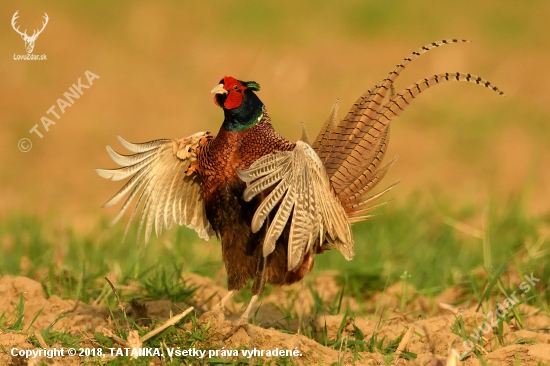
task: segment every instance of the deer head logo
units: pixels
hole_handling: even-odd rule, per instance
[[[40,33],[43,31],[47,24],[49,19],[47,14],[45,13],[44,17],[45,21],[43,22],[42,29],[38,30],[34,30],[33,34],[30,36],[27,35],[26,30],[23,32],[19,31],[19,26],[16,27],[16,20],[19,16],[18,15],[18,11],[16,11],[12,18],[11,24],[14,30],[19,34],[20,34],[25,43],[25,47],[28,54],[32,53],[35,45],[35,42]]]

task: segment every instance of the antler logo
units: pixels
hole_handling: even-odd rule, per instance
[[[25,43],[25,47],[28,54],[32,53],[35,45],[35,42],[37,38],[47,25],[49,19],[47,14],[45,13],[44,17],[45,21],[43,22],[42,29],[38,30],[34,30],[32,36],[28,36],[26,32],[27,30],[23,32],[19,31],[19,26],[16,27],[16,20],[19,16],[18,15],[18,11],[16,11],[12,18],[11,24],[14,30],[19,34],[20,34]]]

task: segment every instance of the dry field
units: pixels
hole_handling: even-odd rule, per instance
[[[261,306],[248,332],[242,329],[223,343],[221,337],[231,329],[231,321],[238,317],[238,307],[231,306],[226,317],[206,312],[226,293],[225,288],[212,279],[191,274],[183,276],[183,283],[196,287],[196,294],[185,301],[175,303],[167,299],[139,301],[135,299],[125,306],[126,314],[143,340],[151,321],[164,321],[192,305],[197,316],[187,316],[177,327],[158,337],[162,340],[140,342],[130,331],[126,341],[116,337],[125,323],[121,313],[113,316],[112,310],[96,302],[87,304],[46,295],[40,283],[26,277],[5,276],[0,281],[0,292],[3,296],[0,311],[17,315],[20,293],[24,294],[25,311],[22,321],[24,332],[13,331],[0,334],[0,342],[4,349],[28,350],[69,348],[94,350],[103,349],[102,357],[37,357],[31,361],[62,365],[95,364],[124,364],[129,363],[157,365],[185,363],[192,364],[296,364],[300,365],[321,364],[391,365],[542,365],[550,363],[550,320],[548,313],[527,304],[520,304],[513,310],[518,316],[500,318],[477,309],[475,302],[463,301],[466,297],[462,286],[451,287],[431,299],[420,294],[409,284],[397,283],[373,295],[367,303],[359,304],[355,298],[342,296],[337,273],[326,272],[313,278],[305,291],[300,285],[274,291],[263,299]],[[138,358],[120,357],[121,352],[131,352],[132,347],[157,349],[163,356]],[[283,350],[297,351],[296,357],[272,357],[267,354],[249,357],[242,351],[255,349],[264,351]],[[169,350],[174,348],[204,350],[205,357],[170,357]],[[18,365],[27,363],[26,358],[4,354],[0,356],[3,363]],[[469,352],[467,341],[475,342],[475,353]],[[342,302],[337,306],[347,310],[334,312],[335,300]],[[224,350],[234,350],[239,355],[223,354]],[[489,301],[493,309],[497,309],[495,301]],[[331,309],[324,313],[319,313],[320,308]],[[481,336],[480,340],[475,339],[476,330]],[[474,357],[479,352],[483,358]],[[466,355],[463,362],[457,361]]]

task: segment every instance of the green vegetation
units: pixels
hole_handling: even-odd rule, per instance
[[[392,202],[377,210],[374,218],[354,227],[356,255],[352,261],[346,261],[338,252],[330,251],[316,257],[315,273],[330,269],[339,271],[347,291],[368,296],[383,289],[387,281],[391,284],[398,281],[404,272],[408,273],[407,281],[424,294],[436,294],[451,286],[464,283],[472,270],[490,263],[492,267],[484,269],[491,275],[504,265],[510,265],[522,275],[533,272],[547,279],[550,273],[546,239],[539,229],[550,224],[550,216],[532,217],[527,214],[518,198],[496,204],[487,209],[466,205],[457,209],[451,207],[443,200],[436,199],[433,204],[427,204],[414,195],[404,202]],[[178,282],[179,274],[189,272],[212,276],[222,270],[221,251],[216,238],[208,242],[199,239],[192,230],[182,227],[172,229],[157,239],[153,237],[149,246],[137,245],[136,226],[130,228],[126,240],[122,242],[124,222],[111,227],[104,220],[92,233],[82,236],[69,226],[63,227],[55,223],[55,219],[44,222],[36,218],[20,214],[12,214],[7,220],[0,222],[0,241],[4,255],[0,259],[0,274],[5,274],[39,277],[47,293],[88,302],[96,298],[104,286],[103,276],[115,275],[118,282],[129,280],[142,281],[145,289],[153,297],[166,297],[176,301],[185,294],[170,288],[168,282]],[[484,258],[484,243],[489,246],[490,258]]]
[[[520,291],[519,286],[511,277],[534,274],[540,280],[521,301],[547,311],[550,300],[547,280],[550,276],[550,263],[546,240],[536,229],[549,224],[550,217],[528,217],[519,200],[512,200],[483,211],[469,205],[454,210],[441,200],[429,205],[414,196],[404,203],[392,203],[379,210],[378,216],[355,228],[357,254],[353,261],[346,262],[339,253],[330,251],[316,257],[316,272],[336,269],[341,288],[332,302],[325,303],[310,284],[305,286],[315,299],[310,314],[344,314],[335,340],[328,340],[326,325],[323,334],[316,334],[311,327],[304,326],[303,333],[327,346],[353,354],[356,360],[362,359],[359,352],[376,352],[384,356],[384,362],[391,363],[403,335],[390,340],[375,333],[367,337],[355,323],[355,318],[367,315],[364,309],[353,311],[343,305],[343,296],[353,297],[362,305],[373,303],[372,294],[384,292],[389,286],[400,281],[399,309],[404,312],[419,294],[432,297],[454,285],[464,290],[461,302],[478,304],[486,314],[495,307],[493,303]],[[182,281],[181,274],[187,272],[215,275],[222,267],[218,242],[204,243],[186,228],[173,229],[144,247],[136,248],[135,226],[131,228],[127,240],[121,243],[124,228],[122,223],[111,228],[103,221],[91,235],[80,235],[68,227],[60,229],[54,222],[44,222],[25,215],[13,215],[0,225],[0,242],[3,246],[2,275],[22,275],[37,279],[48,294],[90,303],[105,297],[118,337],[126,340],[133,329],[141,336],[162,323],[154,319],[132,319],[120,310],[120,305],[103,277],[108,276],[116,283],[122,303],[138,304],[145,300],[166,299],[179,304],[191,302],[195,289]],[[199,324],[197,312],[184,318],[191,323],[176,325],[145,342],[145,347],[196,347],[208,344],[210,323]],[[113,346],[112,339],[96,332],[92,341],[63,331],[51,330],[53,324],[40,333],[46,345],[61,344],[67,347],[98,347],[106,350]],[[23,324],[25,305],[22,295],[13,313],[0,315],[0,330],[27,334],[31,324]],[[495,330],[500,347],[507,344],[502,337],[502,325],[514,319],[522,325],[522,315],[514,307]],[[297,298],[295,293],[289,307],[279,309],[287,321],[298,318],[293,308]],[[458,315],[452,331],[467,340],[469,335]],[[109,365],[127,364],[130,359],[126,356],[107,361]],[[235,299],[244,303],[251,297],[247,288]],[[211,364],[233,362],[242,363],[221,358],[208,360]],[[181,357],[171,361],[193,363],[199,360]],[[402,352],[400,358],[415,359],[415,353]],[[38,336],[30,334],[30,341],[40,348]],[[277,364],[291,364],[290,359],[272,360]],[[373,319],[383,319],[384,312],[375,312]],[[527,344],[530,340],[518,339],[511,344]],[[146,357],[138,360],[135,364],[148,363]],[[408,285],[413,285],[417,292],[412,293]],[[474,355],[483,356],[476,348]],[[274,290],[268,287],[266,294]]]

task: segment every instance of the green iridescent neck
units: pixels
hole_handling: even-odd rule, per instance
[[[238,131],[242,131],[253,127],[260,121],[263,116],[263,109],[264,111],[263,104],[258,108],[237,111],[238,108],[231,110],[226,111],[224,121],[222,125],[223,128],[229,131],[237,132]]]

